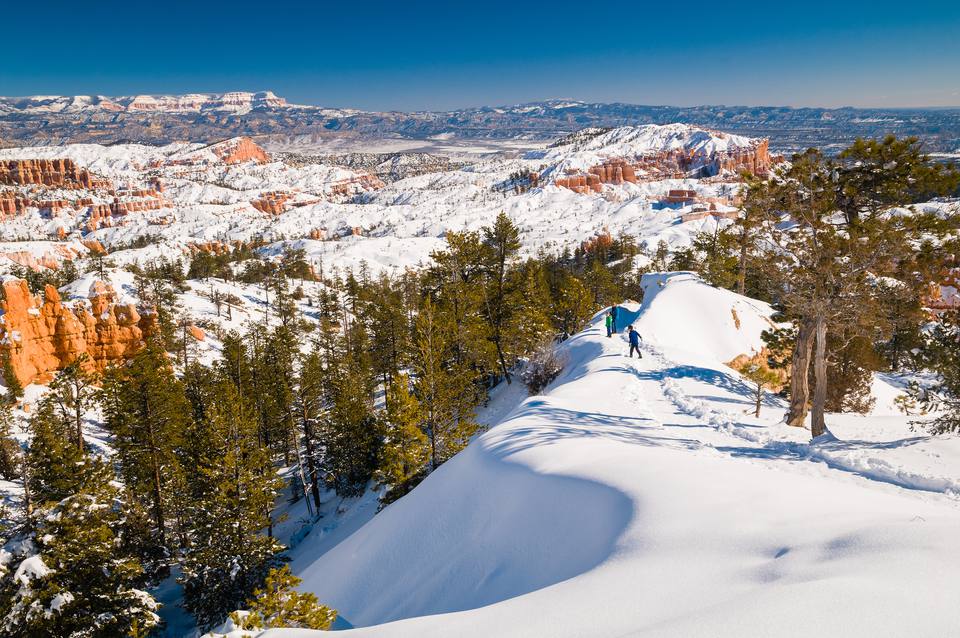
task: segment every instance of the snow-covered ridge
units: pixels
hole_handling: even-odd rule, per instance
[[[781,407],[772,396],[765,404],[765,419],[744,415],[750,388],[721,361],[740,348],[756,349],[769,307],[729,292],[712,289],[691,273],[662,273],[646,278],[644,304],[623,303],[614,339],[605,336],[602,313],[561,347],[569,365],[543,396],[531,397],[411,492],[330,550],[312,551],[324,539],[307,536],[291,553],[293,570],[305,579],[301,587],[338,609],[356,637],[508,636],[595,637],[620,636],[723,637],[763,635],[942,636],[960,632],[952,591],[953,574],[960,565],[960,549],[953,540],[960,513],[950,487],[957,485],[958,438],[908,436],[904,417],[898,434],[887,416],[856,427],[833,415],[828,419],[841,439],[807,443],[805,431],[778,424]],[[623,330],[631,322],[645,336],[644,359],[627,359]],[[267,632],[263,638],[306,638],[319,633],[280,629]]]
[[[79,113],[93,111],[122,112],[188,112],[219,111],[241,113],[256,109],[284,108],[290,106],[285,99],[277,96],[271,91],[250,92],[237,91],[224,93],[172,95],[142,95],[113,97],[101,96],[37,96],[0,98],[0,111],[31,113]]]
[[[587,129],[565,139],[545,151],[534,151],[527,154],[528,159],[538,159],[553,165],[553,171],[558,175],[565,171],[584,171],[611,158],[633,160],[668,153],[682,152],[690,157],[698,156],[706,158],[717,154],[758,149],[765,141],[759,139],[713,131],[685,124],[676,123],[664,125],[626,126],[603,132],[598,129]]]

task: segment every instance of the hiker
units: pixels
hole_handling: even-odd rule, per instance
[[[612,310],[606,314],[605,321],[606,329],[608,338],[611,338],[612,334],[613,326],[613,317]]]
[[[612,331],[615,335],[617,332],[617,320],[619,312],[619,307],[615,305],[611,307],[612,325]]]
[[[628,332],[630,347],[629,355],[632,359],[633,351],[637,351],[638,358],[642,358],[642,354],[639,348],[639,342],[641,338],[638,332],[634,329],[632,324],[628,328]]]

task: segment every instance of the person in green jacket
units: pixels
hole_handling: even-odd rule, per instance
[[[611,338],[613,330],[613,324],[614,320],[612,310],[606,314],[605,322],[607,333],[607,337]]]

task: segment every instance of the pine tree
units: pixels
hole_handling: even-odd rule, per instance
[[[921,236],[944,232],[944,224],[929,215],[917,213],[908,216],[886,214],[886,209],[902,198],[955,182],[954,175],[927,181],[929,163],[912,144],[896,144],[888,140],[879,147],[863,148],[856,145],[836,163],[813,149],[793,157],[791,165],[761,187],[749,189],[748,196],[758,200],[747,205],[759,211],[759,203],[775,202],[775,206],[766,211],[761,225],[766,252],[763,257],[764,272],[775,289],[776,299],[799,326],[791,373],[791,399],[787,423],[802,426],[809,405],[808,371],[812,361],[814,381],[811,428],[814,438],[826,431],[824,416],[829,394],[828,355],[830,335],[841,336],[842,327],[879,325],[862,319],[875,313],[880,278],[898,274],[898,265],[910,261]],[[873,165],[868,175],[861,171],[865,161]],[[922,180],[927,185],[918,191],[914,190]],[[898,168],[902,164],[911,168],[905,173]],[[876,335],[861,335],[874,340]]]
[[[90,358],[83,352],[79,357],[58,372],[54,380],[50,383],[48,397],[56,409],[58,418],[66,423],[70,423],[75,444],[81,452],[85,451],[84,439],[82,430],[84,414],[95,405],[96,393],[96,376],[84,369]]]
[[[766,388],[776,384],[780,381],[780,377],[776,372],[756,361],[747,361],[742,365],[737,367],[737,371],[743,376],[755,385],[754,393],[755,405],[755,417],[760,417],[763,395]]]
[[[398,374],[392,378],[386,400],[386,408],[382,416],[384,440],[377,475],[378,481],[391,487],[381,500],[385,504],[392,502],[410,491],[423,478],[430,459],[430,443],[422,427],[423,419],[419,402],[411,392],[409,379],[406,375]]]
[[[147,502],[152,513],[154,542],[158,548],[174,547],[171,525],[179,511],[182,492],[183,472],[178,456],[183,435],[190,423],[190,407],[182,385],[176,378],[167,356],[156,343],[151,343],[134,357],[127,366],[115,368],[107,374],[101,395],[106,429],[113,434],[117,456],[125,484]]]
[[[496,349],[501,373],[509,385],[511,380],[504,344],[506,334],[517,313],[516,305],[513,298],[516,291],[516,283],[510,272],[510,266],[521,246],[518,229],[505,213],[501,212],[492,226],[483,228],[484,264],[484,272],[486,280],[483,311],[491,332],[490,337]]]
[[[960,432],[960,314],[956,310],[941,314],[931,330],[922,355],[922,363],[929,369],[937,373],[937,382],[931,386],[911,385],[909,392],[910,396],[918,401],[925,411],[938,411],[938,416],[931,422],[919,422],[934,434],[955,433]]]
[[[328,630],[336,618],[337,612],[319,603],[314,594],[297,592],[295,588],[302,580],[293,575],[288,566],[284,566],[270,570],[265,579],[264,586],[255,590],[252,598],[246,602],[250,613],[245,615],[234,613],[232,617],[237,625],[246,630],[261,630],[275,628],[300,628],[320,630]]]
[[[44,397],[38,404],[28,423],[30,442],[25,462],[28,479],[28,487],[34,501],[41,506],[51,503],[59,502],[80,491],[82,474],[78,472],[78,468],[84,467],[93,461],[85,456],[71,439],[73,431],[70,423],[66,423],[58,417],[52,401]]]
[[[191,476],[189,483],[195,491],[187,505],[187,519],[190,524],[190,540],[182,561],[185,606],[195,617],[200,627],[206,629],[221,621],[230,611],[238,608],[263,581],[281,547],[275,539],[262,532],[270,523],[270,514],[281,482],[274,473],[268,456],[258,442],[256,424],[231,382],[224,377],[216,378],[202,394],[208,398],[208,405],[204,406],[205,419],[194,423],[187,440],[204,447],[187,453],[197,460],[197,466],[190,468]]]
[[[13,435],[14,421],[11,406],[5,402],[0,401],[0,478],[9,481],[13,481],[20,477],[20,445]]]
[[[474,403],[470,390],[471,380],[456,363],[452,356],[453,330],[450,320],[440,313],[428,298],[424,303],[417,318],[415,343],[416,351],[414,368],[416,393],[421,405],[425,431],[430,442],[431,471],[465,447],[478,428],[474,420]]]
[[[129,635],[135,626],[145,632],[158,624],[159,619],[155,612],[159,606],[149,593],[138,588],[143,571],[136,558],[123,551],[123,541],[117,536],[123,526],[113,474],[108,465],[98,460],[89,458],[61,471],[71,472],[75,492],[44,508],[33,532],[8,544],[11,560],[0,563],[0,633],[11,638],[107,638]]]

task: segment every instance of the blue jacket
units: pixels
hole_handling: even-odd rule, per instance
[[[639,333],[635,330],[631,329],[629,332],[629,339],[630,345],[635,346],[639,346],[639,341],[640,337]]]

